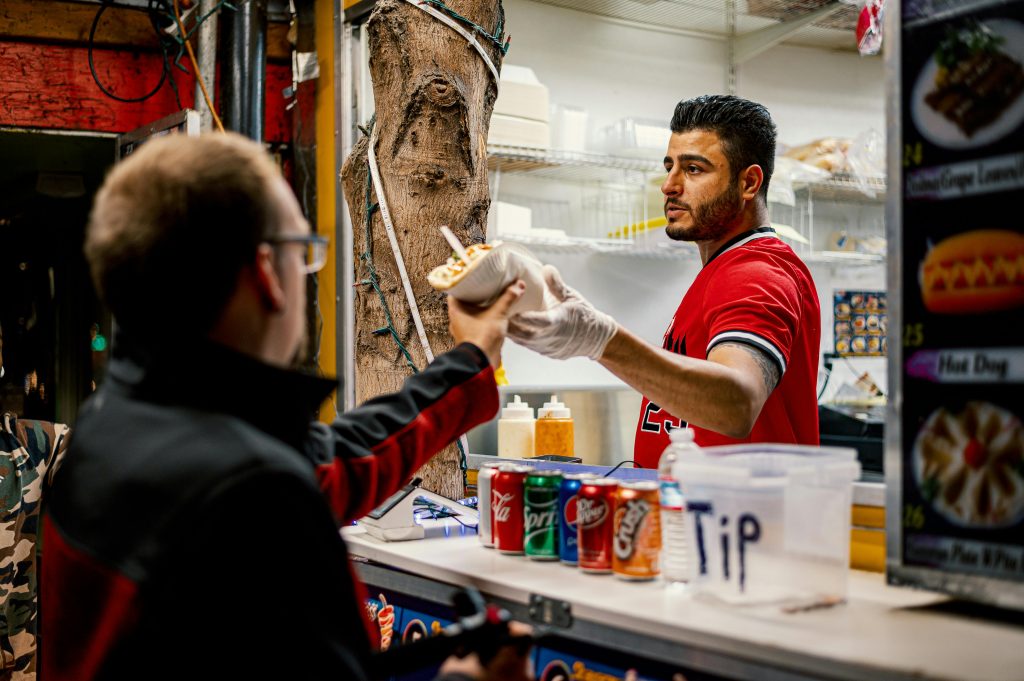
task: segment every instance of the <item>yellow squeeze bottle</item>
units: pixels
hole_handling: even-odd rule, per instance
[[[574,457],[574,423],[569,409],[562,403],[558,401],[556,395],[552,395],[551,401],[544,404],[538,411],[535,434],[535,452],[536,456],[557,455],[568,457]]]

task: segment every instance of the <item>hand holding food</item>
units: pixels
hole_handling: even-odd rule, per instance
[[[456,343],[468,342],[474,344],[486,354],[492,366],[496,368],[500,365],[500,353],[508,328],[511,309],[523,294],[525,285],[520,279],[505,289],[495,302],[487,307],[483,307],[460,301],[449,295],[448,302],[449,324],[450,331]]]
[[[546,264],[543,271],[547,286],[556,302],[542,312],[528,312],[514,316],[509,322],[509,337],[517,343],[534,351],[555,359],[565,359],[582,356],[597,360],[603,355],[605,348],[619,327],[614,319],[595,308],[575,290],[565,284],[556,268]]]
[[[525,284],[523,295],[516,301],[511,313],[541,310],[545,308],[545,288],[541,273],[541,263],[524,247],[511,243],[475,244],[464,249],[449,231],[446,236],[456,252],[444,264],[435,268],[428,274],[428,281],[435,290],[445,292],[460,301],[486,307],[493,303],[510,284],[521,279]]]

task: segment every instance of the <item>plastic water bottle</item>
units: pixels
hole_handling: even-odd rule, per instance
[[[693,430],[687,428],[675,428],[670,433],[670,444],[659,458],[660,508],[662,539],[662,555],[661,566],[664,579],[668,582],[687,582],[690,577],[690,568],[688,558],[688,533],[685,515],[685,502],[678,480],[674,477],[673,469],[675,462],[690,452],[699,449],[695,443]]]

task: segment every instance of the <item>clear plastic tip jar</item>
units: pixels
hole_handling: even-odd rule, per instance
[[[845,599],[849,566],[852,484],[860,475],[860,467],[853,449],[808,447],[789,445],[742,445],[704,448],[675,463],[674,471],[685,497],[691,538],[690,563],[694,568],[691,582],[694,593],[738,605],[775,605],[798,607],[834,603]]]

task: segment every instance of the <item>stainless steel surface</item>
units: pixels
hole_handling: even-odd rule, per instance
[[[888,254],[889,365],[884,466],[886,485],[886,558],[888,579],[893,580],[892,569],[902,563],[901,462],[901,428],[900,417],[903,399],[901,378],[902,354],[902,221],[902,168],[900,162],[902,156],[901,97],[901,0],[890,0],[890,5],[886,8],[884,32],[884,46],[886,89],[886,103],[887,174],[890,186],[886,195],[886,231]]]
[[[335,128],[335,241],[338,251],[336,255],[336,325],[341,331],[337,344],[336,365],[340,380],[339,400],[345,412],[355,406],[355,346],[354,293],[350,284],[353,279],[353,232],[341,178],[341,169],[354,144],[354,130],[356,121],[352,118],[354,77],[352,24],[344,22],[344,13],[338,1],[334,5],[334,22]]]
[[[216,56],[219,13],[212,11],[218,5],[218,0],[201,0],[198,12],[198,17],[207,17],[199,27],[197,37],[199,72],[199,76],[205,83],[212,99],[216,72]],[[206,104],[199,82],[197,81],[194,94],[195,108],[200,116],[200,127],[203,132],[211,131],[213,124],[212,114]]]
[[[625,459],[632,459],[635,430],[641,402],[641,395],[629,387],[616,388],[561,389],[556,392],[559,400],[565,403],[571,411],[574,422],[575,454],[587,464],[598,465],[614,465]],[[497,418],[469,432],[469,446],[472,453],[494,455],[497,451]],[[526,387],[502,386],[499,391],[502,408],[518,394],[535,410],[551,398],[551,389],[535,390]]]
[[[259,142],[264,140],[264,117],[265,113],[267,10],[266,0],[243,0],[237,4],[237,10],[224,15],[219,45],[222,68],[221,101],[221,117],[225,128],[239,133]]]
[[[695,645],[684,645],[658,637],[655,632],[645,635],[618,626],[616,621],[600,621],[576,617],[569,629],[557,629],[557,634],[568,640],[595,645],[608,651],[637,656],[667,664],[720,675],[718,678],[727,678],[739,681],[808,681],[839,677],[782,668],[778,661],[751,660],[749,645],[738,644],[729,652],[716,651]],[[353,564],[361,581],[373,588],[383,589],[441,604],[448,604],[459,587],[371,561],[357,560]],[[529,605],[506,595],[484,591],[488,602],[508,610],[515,620],[526,622],[531,618]]]

